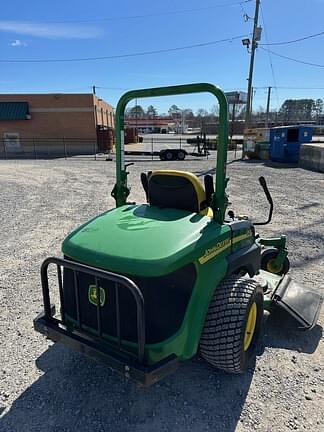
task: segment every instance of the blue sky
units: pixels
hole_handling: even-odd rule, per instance
[[[2,63],[0,73],[0,92],[89,92],[92,85],[98,86],[97,93],[114,106],[120,95],[127,89],[195,82],[212,82],[227,90],[246,89],[249,59],[249,55],[241,43],[241,36],[248,36],[252,30],[252,21],[245,22],[243,17],[245,13],[252,17],[254,12],[254,1],[238,3],[234,0],[182,0],[176,1],[166,0],[162,2],[121,0],[114,2],[99,0],[92,2],[76,0],[34,1],[17,0],[13,2],[2,2],[0,25],[0,60],[65,59],[110,56],[185,46],[235,37],[240,37],[230,42],[160,54],[85,62],[27,63]],[[272,108],[280,105],[284,99],[310,97],[324,99],[324,68],[318,68],[292,62],[258,49],[256,56],[254,84],[256,91],[254,98],[254,109],[266,103],[266,86],[277,86],[272,95]],[[262,43],[286,41],[324,31],[324,0],[262,0],[259,24],[263,26]],[[288,45],[271,46],[273,51],[283,55],[309,62],[324,64],[323,51],[324,35],[319,37]],[[139,102],[145,105],[151,102],[163,113],[172,102],[182,107],[191,106],[195,110],[201,107],[208,109],[215,103],[209,95]],[[301,87],[318,87],[323,89],[302,89]]]

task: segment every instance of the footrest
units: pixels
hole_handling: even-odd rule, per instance
[[[293,281],[290,277],[286,275],[272,294],[272,300],[274,304],[287,312],[291,316],[297,320],[302,329],[309,330],[315,326],[317,322],[323,301],[323,296],[315,290],[309,289],[302,286]]]

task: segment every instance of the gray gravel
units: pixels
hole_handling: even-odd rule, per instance
[[[234,376],[215,370],[200,359],[185,363],[177,372],[149,389],[142,389],[113,373],[107,368],[59,344],[53,344],[32,330],[32,321],[42,305],[39,269],[42,260],[49,255],[59,255],[61,241],[72,228],[114,205],[110,192],[114,183],[114,167],[112,162],[73,159],[46,161],[0,161],[1,256],[0,261],[0,432],[41,431],[222,431],[278,431],[295,430],[316,432],[324,430],[324,342],[322,334],[324,310],[320,318],[320,325],[308,333],[299,333],[289,328],[289,323],[282,315],[268,319],[255,367],[243,376]],[[275,203],[275,211],[273,223],[259,231],[267,235],[287,234],[293,278],[308,286],[323,291],[324,237],[324,174],[310,172],[297,168],[272,167],[257,163],[234,162],[228,166],[230,199],[237,213],[250,213],[258,220],[266,215],[267,206],[257,179],[262,173],[267,178]],[[165,166],[164,162],[141,162],[130,167],[131,199],[141,201],[144,195],[139,184],[139,172]],[[200,174],[213,167],[214,161],[173,162],[173,168],[187,169]]]

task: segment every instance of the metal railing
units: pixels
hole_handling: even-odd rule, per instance
[[[127,288],[131,293],[136,303],[137,313],[137,336],[138,350],[137,359],[142,364],[144,359],[145,335],[145,314],[144,299],[142,293],[136,284],[128,278],[124,276],[91,267],[61,258],[49,257],[43,263],[41,267],[41,277],[44,308],[44,316],[46,320],[51,321],[57,324],[65,325],[65,315],[64,292],[62,277],[62,267],[71,270],[73,274],[74,287],[68,287],[74,289],[76,305],[76,319],[77,323],[76,330],[83,332],[80,299],[78,273],[83,273],[94,277],[96,289],[96,304],[97,312],[96,316],[97,322],[97,337],[101,342],[108,343],[122,352],[132,355],[130,351],[123,349],[123,344],[121,336],[121,322],[119,298],[119,292],[120,286]],[[102,324],[100,294],[99,280],[102,279],[114,282],[115,296],[117,340],[117,345],[102,338]],[[61,320],[52,316],[51,309],[48,274],[48,268],[50,264],[56,265],[61,309]]]

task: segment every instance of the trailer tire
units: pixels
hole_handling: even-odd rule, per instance
[[[182,161],[183,160],[185,159],[186,154],[183,150],[179,150],[177,153],[177,159]]]
[[[257,345],[261,332],[263,320],[263,292],[261,286],[255,281],[249,278],[235,275],[224,279],[215,291],[214,295],[210,303],[205,322],[200,342],[200,351],[201,355],[207,362],[216,367],[231,373],[243,373],[249,367],[256,357],[256,353]]]
[[[165,160],[166,160],[170,161],[174,159],[174,155],[172,151],[166,150],[164,154],[164,156]]]

